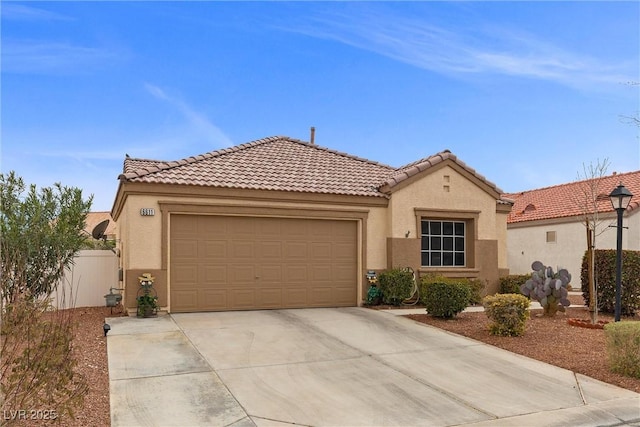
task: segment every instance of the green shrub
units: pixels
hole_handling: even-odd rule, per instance
[[[530,302],[528,298],[522,295],[513,293],[514,294],[498,294],[487,296],[483,299],[483,304],[487,317],[493,322],[489,327],[491,335],[506,336],[520,336],[524,334],[527,319],[529,318],[529,309]]]
[[[379,285],[382,295],[382,299],[385,304],[400,305],[401,302],[410,297],[414,286],[414,280],[413,273],[404,269],[394,268],[380,273],[379,278]]]
[[[465,309],[469,304],[471,296],[471,287],[467,282],[454,279],[447,279],[442,277],[426,276],[421,279],[421,300],[424,304],[428,313],[435,317],[452,318]]]
[[[595,280],[597,284],[597,294],[598,310],[603,312],[614,313],[615,309],[616,263],[616,250],[595,250]],[[634,316],[640,309],[640,251],[624,250],[622,254],[623,266],[621,280],[621,315],[626,316]],[[581,288],[585,304],[588,305],[589,299],[587,257],[585,252],[582,263],[581,278]]]
[[[636,321],[624,321],[606,324],[604,327],[610,371],[627,376],[636,378],[640,378],[640,322]]]
[[[470,297],[469,304],[473,305],[482,304],[482,294],[484,290],[485,286],[485,282],[480,279],[462,279],[467,281],[470,288],[470,293],[471,291]]]
[[[424,296],[426,293],[425,284],[430,282],[437,281],[445,283],[460,283],[469,286],[470,290],[470,297],[467,305],[474,305],[482,303],[482,294],[485,287],[485,283],[483,280],[475,278],[471,279],[465,278],[451,278],[440,275],[433,274],[429,274],[422,277],[420,281],[420,302],[425,305]]]
[[[520,286],[524,284],[527,280],[531,278],[531,274],[523,274],[521,275],[510,275],[503,277],[499,278],[499,294],[520,294]]]

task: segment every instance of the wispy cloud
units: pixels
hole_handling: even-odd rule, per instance
[[[368,9],[366,13],[360,10],[347,14],[327,14],[317,15],[305,24],[297,23],[281,27],[282,30],[295,32],[318,38],[328,39],[394,59],[420,68],[447,75],[456,75],[490,73],[524,77],[552,81],[565,85],[582,87],[596,83],[617,83],[628,80],[635,74],[632,64],[611,64],[604,60],[574,53],[520,30],[477,27],[473,29],[463,27],[447,28],[429,23],[427,19],[394,15],[390,10]]]
[[[82,46],[61,42],[30,40],[18,40],[4,39],[2,49],[2,73],[56,74],[60,73],[67,74],[83,73],[121,61],[127,55],[122,52],[107,48]]]
[[[151,83],[144,83],[144,88],[155,98],[165,102],[174,108],[178,110],[187,122],[192,133],[191,138],[202,139],[215,147],[219,147],[232,145],[231,140],[226,136],[222,130],[215,125],[202,113],[197,111],[181,99],[177,97],[168,95],[165,90]]]

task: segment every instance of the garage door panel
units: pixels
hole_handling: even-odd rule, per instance
[[[227,283],[228,279],[227,274],[227,267],[224,265],[204,265],[201,269],[203,282],[208,285],[209,284],[217,286],[223,285],[223,286]]]
[[[193,218],[195,217],[182,215],[173,218],[171,222],[171,232],[178,234],[183,235],[198,236],[198,228],[199,222]]]
[[[252,284],[256,279],[256,266],[252,264],[243,263],[241,264],[230,264],[227,272],[228,282],[231,284]]]
[[[317,219],[217,216],[172,214],[170,220],[170,294],[172,311],[204,311],[337,306],[352,306],[357,304],[357,222]]]
[[[353,278],[356,273],[357,269],[355,266],[342,264],[334,264],[331,269],[332,277],[333,282],[351,282]]]
[[[235,236],[252,236],[256,235],[256,227],[257,223],[253,217],[227,217],[227,234]]]
[[[308,280],[308,269],[306,265],[284,265],[285,272],[284,279],[284,283],[306,283]]]
[[[300,283],[299,287],[294,287],[288,288],[283,290],[285,300],[283,302],[283,307],[304,307],[308,306],[308,289],[300,286],[303,286]]]
[[[201,253],[203,258],[209,259],[213,261],[223,258],[227,258],[228,242],[224,240],[204,240],[201,245],[202,249]]]
[[[286,241],[283,243],[284,247],[284,255],[286,260],[289,261],[302,260],[306,261],[308,258],[308,241]]]
[[[271,236],[279,239],[282,233],[282,222],[278,221],[259,221],[257,224],[257,234],[261,235],[266,237]]]
[[[224,310],[228,308],[228,304],[227,297],[228,291],[224,289],[205,289],[200,292],[201,298],[199,302],[200,306],[210,307],[211,310]]]
[[[178,307],[183,311],[194,311],[198,309],[198,292],[192,289],[190,290],[179,290],[171,292],[171,301],[172,307],[174,304]]]
[[[311,251],[311,255],[314,261],[318,261],[323,262],[330,261],[332,257],[332,248],[333,244],[330,242],[310,242]]]
[[[278,264],[279,265],[261,265],[258,275],[260,283],[269,284],[278,283],[276,284],[281,285],[283,280],[282,266]]]
[[[247,309],[256,308],[255,289],[230,289],[229,292],[231,300],[231,307],[238,309]]]
[[[198,242],[195,240],[187,240],[181,239],[173,242],[176,258],[185,260],[198,258]]]
[[[282,259],[282,241],[262,241],[257,243],[258,248],[257,255],[257,259],[265,260],[278,260],[278,261]]]
[[[254,241],[242,240],[229,241],[230,251],[230,257],[235,260],[241,259],[242,260],[246,260],[249,262],[253,262],[255,255],[255,245]]]
[[[283,306],[282,301],[282,288],[269,288],[267,289],[261,289],[257,291],[258,301],[259,299],[262,308],[279,308]]]
[[[172,274],[175,279],[181,283],[183,283],[191,285],[195,285],[198,281],[198,264],[188,264],[183,264],[177,265],[172,269]]]
[[[334,241],[355,242],[352,236],[356,235],[356,223],[353,221],[333,221],[332,224],[333,233],[332,236]]]
[[[337,306],[352,306],[353,304],[352,300],[353,296],[353,290],[351,286],[346,286],[342,287],[334,287],[332,297],[333,295],[333,300]]]
[[[310,266],[311,274],[312,279],[315,285],[322,282],[327,283],[332,283],[332,269],[330,264],[320,265],[315,264]]]
[[[227,221],[203,221],[199,219],[202,217],[191,216],[197,219],[193,220],[198,224],[197,229],[200,236],[221,236],[227,234]]]
[[[310,305],[315,307],[319,307],[328,305],[332,303],[332,287],[321,287],[315,286],[310,291],[310,300],[311,298]]]
[[[344,258],[345,259],[350,260],[354,258],[357,252],[357,248],[355,244],[351,242],[335,242],[332,246],[333,254],[334,259],[340,259]]]

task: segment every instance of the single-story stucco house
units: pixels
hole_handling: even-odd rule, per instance
[[[126,307],[134,307],[140,274],[152,273],[161,306],[171,312],[180,312],[362,305],[368,288],[367,272],[407,266],[422,274],[430,272],[485,280],[488,293],[496,291],[499,277],[507,274],[506,223],[513,202],[501,198],[501,190],[447,150],[398,168],[396,168],[287,137],[274,136],[172,162],[126,158],[111,214],[118,225],[120,257]]]
[[[508,255],[508,263],[511,274],[531,274],[531,263],[538,260],[555,268],[566,268],[572,275],[574,288],[580,289],[580,274],[583,257],[587,249],[587,229],[585,225],[585,212],[592,219],[594,210],[592,201],[595,199],[598,215],[598,226],[596,230],[595,243],[596,249],[616,249],[616,233],[617,215],[610,202],[609,193],[621,183],[634,195],[623,217],[624,224],[623,235],[623,249],[640,250],[640,171],[616,174],[512,194],[505,194],[504,197],[514,200],[513,208],[508,217],[507,237]]]

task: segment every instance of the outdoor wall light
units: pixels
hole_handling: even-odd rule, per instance
[[[617,230],[616,275],[615,308],[615,314],[614,318],[615,322],[619,322],[621,314],[621,283],[622,261],[622,240],[623,218],[623,213],[627,208],[633,196],[633,194],[620,183],[609,195],[613,208],[617,213]]]

